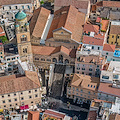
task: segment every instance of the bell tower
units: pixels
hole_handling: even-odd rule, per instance
[[[18,50],[20,58],[21,61],[24,62],[22,61],[27,61],[31,63],[32,63],[33,59],[32,58],[32,52],[30,38],[29,23],[27,22],[27,18],[26,14],[22,11],[19,11],[15,16],[16,22],[16,26],[15,24],[16,30],[17,42]]]

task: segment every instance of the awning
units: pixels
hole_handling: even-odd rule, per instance
[[[29,109],[28,105],[23,105],[25,106],[20,106],[20,110]]]

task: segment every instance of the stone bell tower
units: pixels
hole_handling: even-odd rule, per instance
[[[20,59],[22,62],[27,61],[30,63],[31,63],[33,62],[32,51],[30,39],[29,22],[28,24],[27,19],[27,18],[26,14],[22,11],[19,11],[15,16],[16,22],[16,26],[15,24],[16,30],[17,42],[19,55],[20,57]]]

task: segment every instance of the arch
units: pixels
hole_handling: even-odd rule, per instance
[[[67,59],[65,59],[64,63],[67,64],[69,64],[69,60]]]
[[[57,59],[55,58],[53,58],[52,61],[56,63],[57,63]]]
[[[59,55],[59,63],[63,63],[63,55]]]

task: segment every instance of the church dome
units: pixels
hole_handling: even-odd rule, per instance
[[[21,20],[25,18],[26,18],[26,14],[22,11],[19,11],[15,16],[16,19]]]

